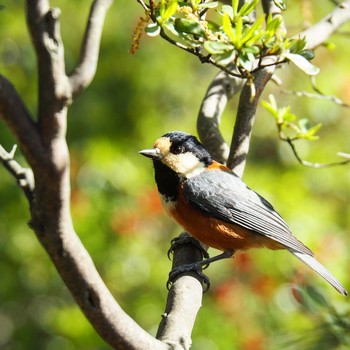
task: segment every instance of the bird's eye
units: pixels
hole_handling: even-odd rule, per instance
[[[179,154],[183,153],[185,152],[185,148],[184,145],[178,145],[174,146],[171,150],[172,153],[176,155]]]

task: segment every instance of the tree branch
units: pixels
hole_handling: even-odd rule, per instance
[[[66,129],[62,127],[65,122],[65,115],[67,110],[67,106],[71,103],[71,93],[68,83],[68,79],[65,72],[64,49],[61,38],[59,21],[60,11],[58,8],[50,8],[50,3],[46,0],[26,0],[26,14],[27,24],[36,53],[39,83],[38,98],[38,126],[42,141],[45,146],[50,148],[53,139],[65,135]]]
[[[317,23],[313,25],[307,29],[294,36],[296,37],[305,38],[306,42],[305,49],[313,49],[325,42],[338,28],[346,22],[350,20],[350,1],[346,1],[339,4],[332,12]]]
[[[13,132],[33,170],[35,181],[35,188],[31,187],[31,219],[30,224],[77,303],[96,330],[112,347],[119,349],[169,349],[168,345],[152,337],[139,326],[124,312],[113,298],[98,273],[91,258],[75,232],[72,222],[70,210],[70,163],[68,149],[65,137],[66,133],[67,111],[71,93],[64,69],[63,47],[59,31],[59,9],[51,9],[47,0],[27,0],[27,22],[36,52],[38,63],[39,89],[38,93],[39,99],[38,125],[33,122],[22,101],[11,84],[4,78],[0,76],[0,108],[1,116]],[[21,168],[13,159],[13,155],[1,149],[0,160],[16,178],[20,180]],[[96,26],[91,25],[89,31],[96,30]],[[100,19],[99,25],[103,26]]]
[[[23,191],[27,198],[30,205],[32,204],[33,198],[33,191],[35,187],[34,182],[34,177],[32,171],[28,168],[24,168],[17,163],[14,159],[14,155],[17,148],[17,145],[13,146],[11,152],[7,152],[0,144],[0,160],[5,168],[15,177],[19,186]]]
[[[25,104],[13,85],[4,77],[0,74],[0,118],[3,119],[17,139],[21,149],[30,164],[35,164],[40,161],[43,161],[44,149],[39,134],[36,123],[32,119],[28,110]]]
[[[232,96],[241,90],[244,80],[240,78],[233,77],[224,72],[219,72],[212,81],[206,93],[200,108],[197,120],[197,131],[200,138],[205,147],[209,150],[214,159],[222,163],[226,163],[229,155],[229,148],[222,136],[219,128],[221,121],[222,114],[226,107],[227,103]]]
[[[252,129],[255,119],[255,114],[260,97],[266,85],[270,79],[274,71],[274,66],[265,68],[254,73],[251,81],[247,81],[244,86],[240,95],[239,105],[237,113],[235,125],[232,138],[230,152],[227,163],[227,166],[232,169],[237,175],[241,177],[244,171],[247,156],[249,149]]]
[[[112,4],[112,0],[95,0],[91,7],[87,25],[81,49],[79,63],[72,73],[69,77],[73,98],[89,85],[95,75],[97,67],[100,43],[103,25],[107,11]]]
[[[200,277],[194,272],[189,272],[180,277],[173,283],[169,291],[166,307],[157,334],[157,338],[175,347],[180,345],[180,349],[187,350],[191,347],[191,334],[197,314],[201,306],[203,290]],[[185,264],[194,263],[202,259],[202,254],[195,245],[190,243],[186,244],[182,244],[174,250],[173,261],[172,269]],[[189,236],[186,232],[179,236],[182,237]]]

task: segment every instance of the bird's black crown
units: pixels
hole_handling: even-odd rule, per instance
[[[169,132],[163,135],[163,137],[167,137],[171,142],[170,153],[177,154],[189,152],[194,154],[197,158],[207,166],[211,164],[213,160],[209,152],[205,148],[198,140],[196,137],[187,133],[179,131],[172,131],[174,132]]]

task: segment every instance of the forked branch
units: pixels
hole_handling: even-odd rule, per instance
[[[25,192],[30,202],[31,218],[30,224],[80,308],[103,339],[116,349],[170,349],[166,343],[157,340],[146,332],[122,310],[105,285],[98,273],[91,258],[75,232],[72,222],[70,210],[70,161],[66,139],[67,109],[73,97],[85,87],[93,77],[96,67],[98,50],[104,15],[111,2],[104,0],[94,0],[85,37],[80,62],[71,79],[66,75],[62,41],[60,35],[59,10],[50,8],[49,0],[27,0],[27,22],[38,60],[39,91],[39,104],[37,122],[32,119],[22,99],[8,80],[0,75],[0,116],[15,136],[34,174],[35,185],[30,176],[31,171],[24,171],[13,158],[15,152],[7,152],[0,147],[0,160],[8,171],[15,177]]]

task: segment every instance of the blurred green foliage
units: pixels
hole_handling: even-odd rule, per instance
[[[134,56],[129,53],[133,30],[143,12],[137,1],[117,0],[108,14],[104,30],[97,75],[90,87],[81,95],[70,109],[68,135],[72,165],[72,212],[76,229],[110,289],[125,310],[150,333],[155,334],[164,307],[167,294],[165,284],[171,264],[166,255],[170,240],[182,231],[165,216],[158,201],[150,162],[138,155],[138,150],[152,145],[155,138],[169,130],[180,129],[195,134],[195,119],[204,93],[216,70],[157,38],[142,37],[140,48]],[[237,255],[233,260],[214,263],[207,271],[212,283],[210,291],[205,294],[193,333],[193,350],[238,349],[242,350],[279,349],[348,349],[350,345],[349,334],[349,303],[288,253],[262,250]],[[27,349],[64,350],[109,348],[97,335],[78,309],[33,233],[26,224],[29,219],[27,203],[11,176],[0,168],[0,348],[15,350]],[[249,185],[270,200],[281,213],[297,236],[314,251],[319,259],[350,289],[349,248],[350,217],[349,213],[350,167],[339,167],[316,170],[299,166],[287,145],[277,141],[275,120],[260,106],[244,179]],[[268,100],[268,93],[274,93],[278,106],[290,106],[297,117],[310,119],[313,125],[322,123],[318,141],[298,141],[298,148],[302,156],[311,161],[326,162],[334,160],[338,151],[349,152],[350,111],[328,101],[306,99],[280,93],[277,87],[271,83],[262,99]],[[4,0],[0,7],[0,72],[13,82],[35,116],[36,109],[36,61],[26,28],[22,0]],[[316,84],[324,92],[350,102],[350,91],[348,81],[350,48],[344,36],[338,35],[331,38],[331,46],[318,48],[313,63],[322,69]],[[76,63],[88,9],[86,1],[55,0],[50,3],[62,9],[61,24],[68,72]],[[298,32],[306,23],[318,20],[334,7],[330,1],[296,1],[290,4],[285,14],[287,26],[293,33]],[[311,90],[307,76],[291,65],[277,72],[288,89]],[[223,134],[230,139],[237,101],[233,100],[224,115]],[[0,143],[9,151],[15,141],[5,126],[1,122]],[[25,165],[19,152],[16,160]]]

